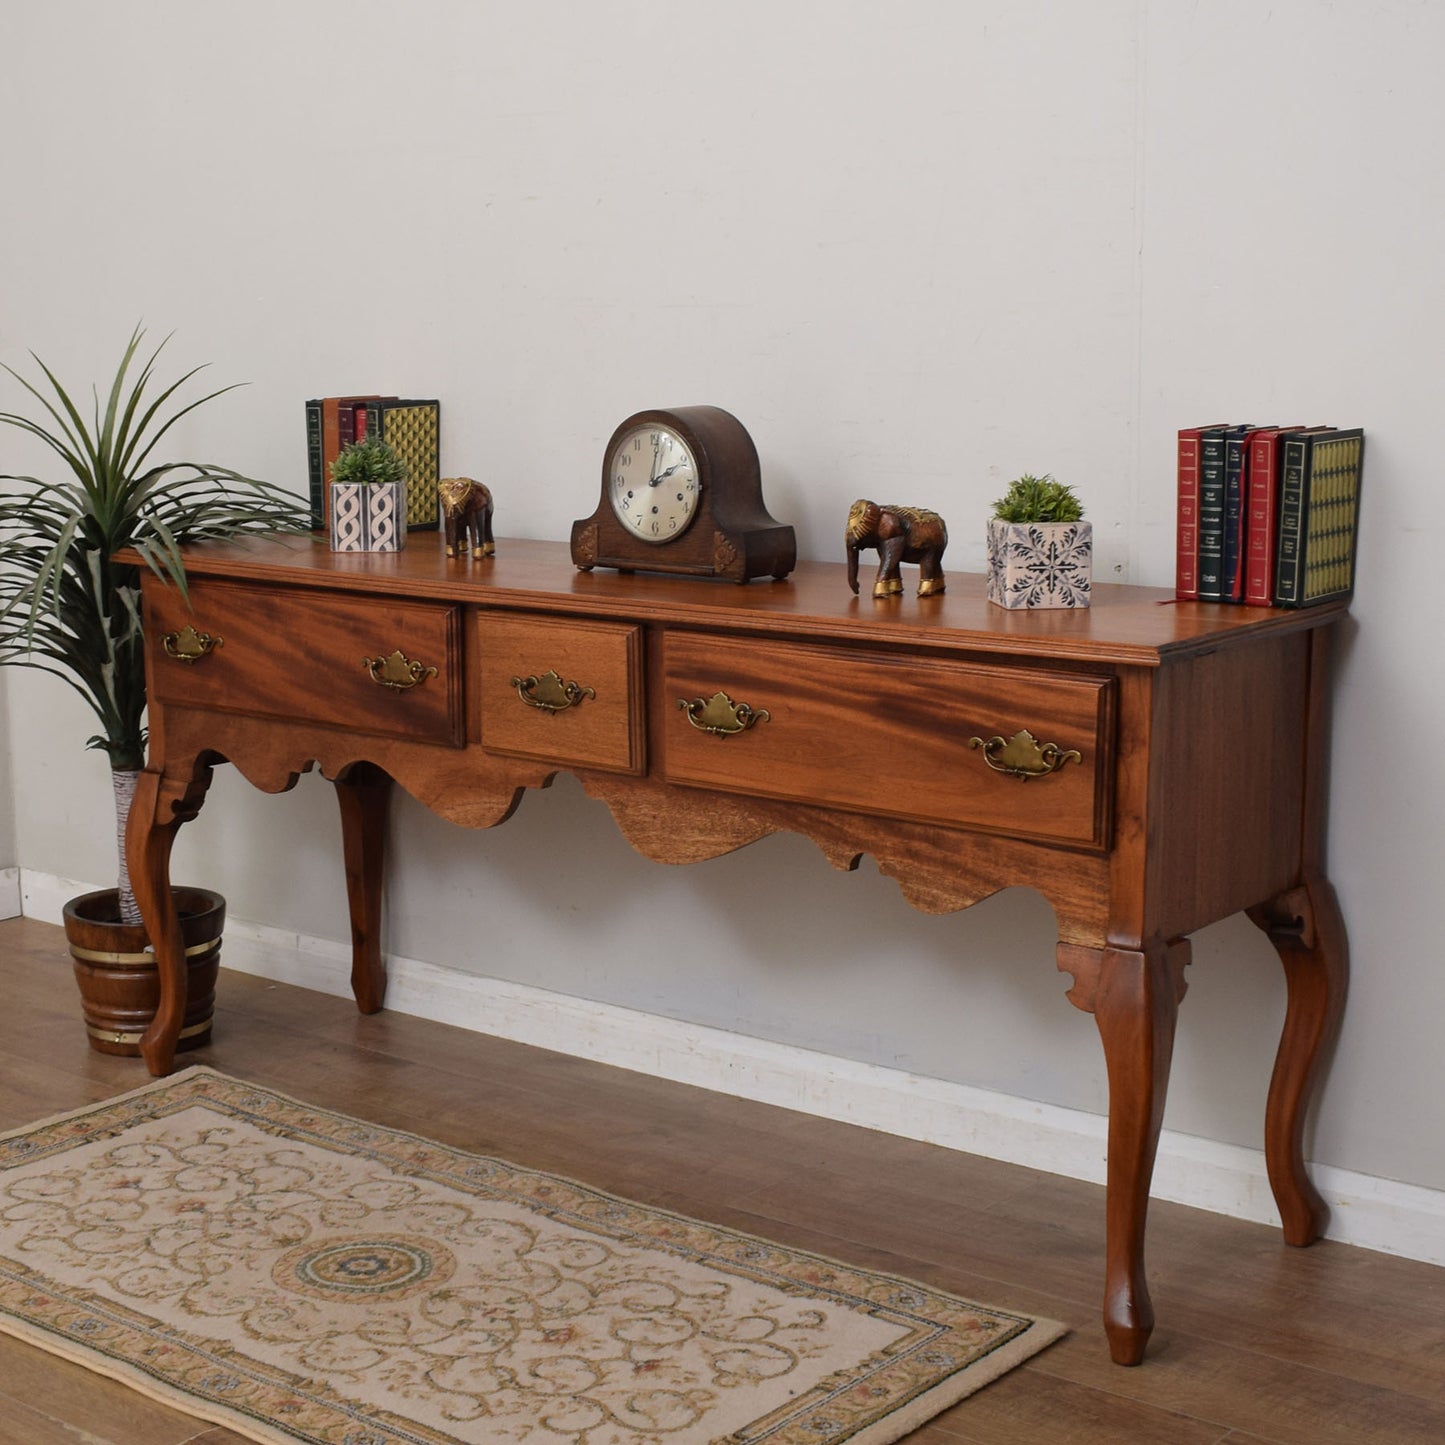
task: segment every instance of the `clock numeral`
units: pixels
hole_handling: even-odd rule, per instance
[[[630,466],[632,459],[631,454],[623,453],[619,458],[619,466],[625,468]]]
[[[634,451],[640,452],[642,448],[642,439],[640,435],[634,439],[633,446]]]

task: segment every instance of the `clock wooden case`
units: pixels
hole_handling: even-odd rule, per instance
[[[777,522],[764,506],[757,450],[739,419],[713,405],[644,410],[626,419],[615,429],[604,454],[599,504],[592,516],[574,522],[571,540],[572,561],[583,570],[599,567],[725,578],[742,583],[759,576],[785,577],[797,563],[794,528]]]

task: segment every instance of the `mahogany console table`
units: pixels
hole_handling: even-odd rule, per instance
[[[1345,927],[1322,866],[1327,637],[1341,605],[1294,612],[1175,602],[1163,591],[1102,585],[1090,610],[1009,612],[986,603],[981,578],[952,574],[941,597],[854,598],[841,564],[803,564],[787,579],[746,585],[574,569],[562,544],[502,540],[494,560],[445,559],[439,540],[423,535],[400,554],[335,554],[314,538],[273,538],[189,550],[190,596],[145,576],[151,755],[136,798],[129,840],[130,870],[161,968],[161,1007],[142,1045],[152,1073],[170,1070],[185,1007],[184,960],[167,870],[175,831],[199,811],[215,762],[229,760],[260,789],[282,791],[313,765],[337,785],[360,1009],[379,1010],[387,981],[379,944],[385,808],[392,780],[440,815],[477,828],[504,822],[525,790],[571,770],[643,854],[671,863],[713,858],[780,829],[808,835],[839,868],[870,852],[920,910],[955,911],[1013,884],[1034,887],[1053,905],[1070,1002],[1096,1017],[1109,1080],[1105,1326],[1115,1360],[1138,1363],[1154,1322],[1144,1269],[1145,1218],[1191,931],[1243,909],[1270,935],[1288,974],[1288,1008],[1265,1115],[1267,1166],[1288,1242],[1304,1245],[1321,1235],[1328,1211],[1304,1170],[1301,1132],[1324,1052],[1343,1010],[1347,965]]]

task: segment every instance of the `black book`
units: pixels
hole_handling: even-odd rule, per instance
[[[1275,602],[1280,607],[1305,607],[1345,597],[1353,592],[1364,440],[1362,428],[1333,429],[1285,434],[1281,439],[1283,454]]]
[[[1224,599],[1224,567],[1228,446],[1231,440],[1238,442],[1250,428],[1246,425],[1208,428],[1200,436],[1198,523],[1198,600],[1203,601],[1219,601]]]

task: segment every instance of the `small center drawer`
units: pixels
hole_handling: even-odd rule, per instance
[[[548,762],[636,775],[644,770],[641,630],[633,625],[507,615],[484,611],[478,618],[481,740],[489,751]]]
[[[1115,684],[1112,678],[814,646],[672,634],[665,641],[664,683],[667,708],[662,769],[669,781],[1100,849],[1108,848]],[[1020,762],[1027,768],[1046,769],[1052,759],[1057,767],[1026,778],[1001,769]],[[698,719],[737,731],[710,732],[696,723]],[[1026,730],[1038,747],[1018,738]]]
[[[317,724],[377,735],[462,746],[460,618],[455,606],[290,589],[201,580],[189,584],[190,606],[175,588],[148,583],[145,593],[145,616],[154,695],[163,702]]]

